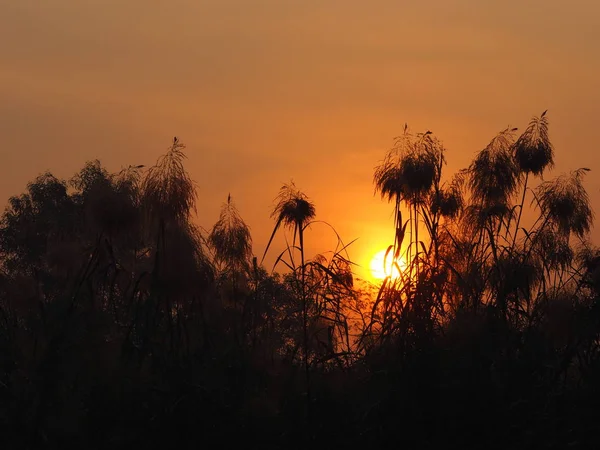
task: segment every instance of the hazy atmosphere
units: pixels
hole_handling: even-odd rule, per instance
[[[0,0],[0,448],[13,450],[78,449],[102,450],[219,448],[296,449],[386,449],[595,450],[600,448],[600,228],[593,225],[600,207],[600,158],[597,120],[600,116],[600,1],[368,0]]]
[[[594,1],[406,1],[176,0],[168,2],[132,0],[0,0],[0,180],[1,198],[21,192],[29,180],[48,169],[60,177],[69,177],[87,161],[97,158],[112,171],[134,164],[152,165],[176,135],[187,146],[188,168],[199,189],[198,222],[208,228],[214,221],[229,192],[253,232],[255,254],[261,254],[268,238],[272,200],[280,186],[291,179],[316,203],[318,218],[332,223],[345,240],[359,238],[349,251],[358,264],[366,266],[374,251],[385,247],[393,237],[383,231],[392,219],[386,205],[373,195],[372,170],[407,122],[414,131],[432,130],[447,147],[448,173],[465,166],[494,134],[510,125],[523,129],[532,115],[549,109],[558,173],[584,166],[593,170],[585,182],[594,205],[600,204],[599,154],[596,147],[596,123],[600,110],[600,4]],[[313,233],[309,246],[317,252],[330,243],[327,230]]]

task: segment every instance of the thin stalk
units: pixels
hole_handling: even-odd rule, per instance
[[[303,316],[303,334],[304,356],[305,379],[306,383],[307,395],[306,399],[307,403],[307,415],[309,424],[311,420],[311,399],[310,378],[310,374],[308,356],[309,345],[308,344],[308,327],[307,304],[305,284],[305,260],[304,249],[303,226],[301,222],[298,226],[301,260],[301,293]]]
[[[419,272],[419,239],[418,232],[419,222],[419,218],[417,206],[416,201],[414,205],[415,237],[415,244],[416,250],[415,250],[416,272],[417,278],[418,280]]]
[[[512,248],[514,248],[516,241],[523,209],[524,202],[527,190],[528,180],[529,173],[527,171],[525,178],[525,179],[522,198],[519,208],[519,214],[517,219],[515,232],[513,236]]]
[[[408,254],[409,277],[411,277],[413,272],[413,266],[412,262],[413,260],[412,255],[413,239],[414,235],[413,226],[413,209],[408,205],[409,212],[410,234],[410,240],[408,248],[409,249]]]

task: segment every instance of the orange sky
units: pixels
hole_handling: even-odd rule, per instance
[[[99,158],[112,171],[130,164],[152,164],[176,134],[188,147],[189,169],[199,188],[199,222],[207,228],[216,221],[220,205],[230,192],[253,231],[256,253],[261,255],[272,226],[269,216],[272,200],[282,183],[292,179],[316,202],[318,218],[331,222],[347,241],[358,237],[350,255],[362,265],[392,237],[390,208],[373,195],[372,171],[406,121],[416,131],[431,129],[448,147],[448,173],[463,166],[500,130],[510,124],[523,128],[531,116],[549,108],[552,138],[556,148],[557,172],[584,166],[592,168],[587,184],[595,209],[600,206],[599,156],[596,136],[600,114],[600,3],[595,0],[545,1],[425,0],[343,0],[0,0],[0,198],[22,192],[27,182],[48,168],[59,177],[69,177],[89,159]],[[326,228],[315,227],[307,237],[316,252],[331,248],[331,236]]]

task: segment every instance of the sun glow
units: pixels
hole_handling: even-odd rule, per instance
[[[391,251],[386,257],[387,248],[375,253],[371,261],[370,266],[372,277],[377,280],[382,280],[389,276],[393,279],[399,278],[401,274],[407,267],[405,260],[401,257],[396,260],[396,264],[393,263],[393,255]]]

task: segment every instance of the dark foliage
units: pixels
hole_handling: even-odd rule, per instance
[[[315,205],[292,184],[283,186],[273,208],[274,229],[267,250],[279,231],[292,233],[288,248],[275,259],[282,273],[268,273],[253,255],[250,231],[229,197],[214,227],[206,234],[194,225],[196,191],[184,167],[184,147],[176,138],[164,157],[148,170],[136,165],[112,175],[97,162],[88,163],[69,183],[45,173],[28,185],[25,193],[10,199],[0,222],[0,426],[3,448],[233,448],[243,445],[253,448],[489,448],[494,449],[599,448],[600,438],[596,422],[600,393],[600,253],[585,240],[594,216],[583,184],[584,168],[528,189],[528,175],[543,176],[554,162],[546,114],[534,119],[520,138],[513,139],[516,128],[503,131],[476,157],[472,165],[444,183],[445,148],[431,132],[412,136],[406,128],[375,172],[375,188],[393,204],[394,224],[387,256],[398,270],[376,287],[354,279],[346,245],[338,235],[338,247],[320,255],[306,255],[305,240],[332,227],[315,219]],[[522,225],[521,212],[530,203],[530,214]]]

